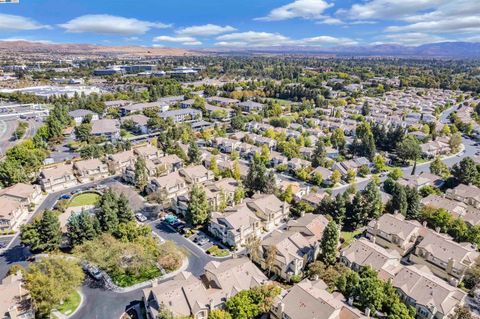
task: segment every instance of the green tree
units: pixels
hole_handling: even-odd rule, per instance
[[[84,123],[77,126],[76,126],[74,131],[75,133],[75,138],[80,141],[83,142],[88,142],[91,138],[91,136],[92,124],[88,123]]]
[[[192,141],[189,146],[188,151],[188,156],[190,163],[197,164],[200,162],[201,151],[200,150],[196,142],[192,140]]]
[[[339,239],[339,229],[336,223],[332,219],[328,224],[325,229],[322,237],[320,245],[321,249],[321,253],[320,257],[323,262],[327,265],[334,265],[336,262],[336,256]]]
[[[414,162],[412,171],[412,175],[415,173],[417,162],[421,154],[421,149],[417,139],[411,135],[407,135],[397,146],[395,151],[398,157],[405,162],[410,160]]]
[[[145,159],[141,156],[140,155],[135,163],[135,171],[134,169],[135,177],[135,185],[139,190],[143,192],[148,182],[148,176],[146,164]]]
[[[118,198],[112,189],[108,189],[101,197],[97,205],[96,216],[99,222],[99,225],[102,232],[114,233],[117,229],[119,223],[118,216],[118,207],[117,202]]]
[[[261,159],[260,156],[256,155],[251,162],[248,174],[246,179],[245,184],[248,190],[252,193],[258,192],[270,194],[274,192],[275,188],[275,177],[272,171],[268,171],[264,163]]]
[[[347,183],[351,183],[355,182],[356,176],[357,175],[355,170],[350,168],[350,169],[347,170],[347,175],[346,179]]]
[[[98,220],[96,220],[95,216],[87,212],[82,210],[81,212],[76,214],[72,214],[68,220],[67,224],[68,234],[67,232],[71,245],[74,246],[79,245],[88,240],[92,240],[99,234],[99,229]]]
[[[280,198],[283,202],[284,201],[288,203],[291,203],[293,201],[294,193],[293,195],[292,185],[289,185],[281,195]]]
[[[449,145],[451,149],[452,153],[457,153],[459,150],[462,143],[462,138],[461,133],[459,133],[457,132],[450,137],[449,141]]]
[[[224,310],[213,310],[212,312],[211,310],[208,316],[208,319],[232,319],[232,317],[229,313]]]
[[[236,188],[234,192],[234,200],[235,204],[239,204],[245,197],[245,191],[243,187],[244,186],[240,186]]]
[[[392,198],[390,204],[390,208],[391,212],[397,212],[403,214],[401,215],[406,215],[407,213],[408,207],[407,196],[404,187],[397,183],[394,185],[394,189],[392,194]]]
[[[77,289],[79,288],[84,278],[84,273],[80,266],[77,262],[61,257],[50,257],[48,258],[43,258],[38,262],[34,263],[29,267],[24,276],[25,284],[25,288],[28,290],[33,302],[34,307],[36,311],[35,318],[50,318],[50,312],[55,306],[59,305]]]
[[[233,318],[238,319],[249,319],[257,317],[260,313],[259,307],[256,303],[252,294],[249,290],[242,290],[233,297],[228,300],[225,305],[226,310],[230,313]]]
[[[30,246],[33,251],[52,251],[58,248],[61,242],[61,236],[60,223],[58,217],[57,212],[50,210],[46,210],[40,219],[36,219],[33,223],[26,225],[22,227],[21,239],[23,244]]]
[[[376,172],[382,172],[386,170],[387,168],[385,163],[385,159],[382,155],[378,154],[376,155],[375,156],[373,161],[374,165],[374,168]]]
[[[407,202],[407,208],[406,215],[408,219],[417,219],[420,215],[420,197],[419,193],[415,187],[405,187],[405,191]]]
[[[368,307],[374,315],[378,310],[381,310],[384,301],[384,297],[383,282],[377,277],[377,273],[369,267],[364,267],[360,273],[360,281],[358,287],[359,295],[357,296],[360,308],[364,309]],[[370,272],[373,274],[365,274]]]
[[[343,129],[339,128],[336,128],[332,133],[330,139],[330,140],[332,144],[337,150],[341,150],[345,147],[346,143],[346,140],[345,135]]]
[[[465,185],[472,184],[478,186],[480,185],[480,166],[475,163],[472,158],[466,157],[452,167],[452,174],[455,179],[460,183],[467,184]]]
[[[331,183],[334,187],[336,185],[340,182],[341,178],[341,174],[338,170],[334,170],[332,173],[331,178],[330,176]]]
[[[326,149],[323,141],[322,140],[318,140],[318,142],[316,144],[315,149],[312,156],[311,160],[312,164],[313,167],[317,167],[323,165],[326,155]]]
[[[118,211],[117,215],[119,223],[127,223],[133,221],[134,221],[134,214],[128,199],[124,193],[121,193],[118,199],[117,203]]]
[[[235,160],[233,164],[232,175],[233,178],[238,181],[241,179],[241,173],[240,166],[238,160]]]
[[[208,219],[210,214],[210,209],[205,191],[202,186],[198,184],[194,184],[191,190],[190,195],[190,199],[186,216],[187,220],[193,225],[201,225],[205,223]]]
[[[430,167],[430,172],[443,178],[447,178],[450,176],[450,172],[448,167],[439,157],[435,157],[435,159],[431,162]]]

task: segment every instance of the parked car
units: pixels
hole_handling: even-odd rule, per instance
[[[140,222],[145,222],[147,219],[148,218],[144,215],[140,213],[136,213],[138,214],[135,214],[136,219]]]
[[[102,274],[100,270],[96,267],[91,265],[86,265],[84,268],[85,272],[95,279],[98,280],[102,279]]]
[[[96,188],[98,190],[102,190],[107,188],[107,185],[101,184],[99,185],[97,185]]]
[[[60,200],[67,200],[71,198],[72,196],[68,194],[64,194],[60,196],[59,199]]]

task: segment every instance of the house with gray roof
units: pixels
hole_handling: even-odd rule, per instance
[[[98,120],[99,118],[98,114],[90,110],[84,109],[78,109],[71,111],[68,113],[74,120],[76,124],[76,125],[80,125],[87,116],[91,116],[91,120],[94,121]]]
[[[91,134],[94,136],[105,137],[109,141],[117,141],[120,137],[120,122],[115,119],[102,119],[100,120],[92,121],[92,127]]]

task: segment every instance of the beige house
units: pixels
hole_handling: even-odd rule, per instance
[[[20,222],[20,219],[23,214],[27,212],[27,207],[21,202],[10,197],[2,196],[0,198],[0,230],[5,230],[12,229],[16,224]]]
[[[377,220],[373,220],[367,225],[366,237],[383,247],[389,249],[395,249],[403,256],[412,249],[418,240],[424,228],[419,222],[411,220],[405,220],[404,216],[400,214],[384,214]]]
[[[456,187],[452,189],[448,189],[446,192],[446,196],[447,198],[456,200],[472,206],[476,208],[480,208],[480,188],[472,185],[461,184]]]
[[[205,182],[204,187],[211,209],[215,211],[220,209],[220,205],[224,204],[227,206],[234,206],[234,196],[236,189],[240,186],[239,182],[232,178],[225,178],[218,181],[210,182]]]
[[[446,280],[455,285],[462,280],[466,272],[477,260],[480,255],[475,246],[469,243],[458,243],[453,241],[449,236],[429,230],[421,241],[416,247],[414,252],[409,256],[409,260],[417,264],[425,265],[436,275]]]
[[[322,280],[313,281],[306,279],[291,288],[287,293],[278,296],[271,311],[273,318],[282,319],[367,319],[368,317],[362,314],[359,310],[348,305],[344,300],[344,296],[338,293],[332,294],[327,291],[328,287]]]
[[[88,160],[84,160],[78,161],[73,164],[73,168],[76,175],[80,183],[88,182],[89,181],[93,181],[105,178],[109,175],[108,166],[100,161],[99,159],[90,159]]]
[[[0,197],[4,197],[11,198],[20,202],[26,205],[37,204],[41,197],[41,190],[40,186],[22,183],[17,184],[13,185],[4,189],[0,189]]]
[[[444,183],[443,179],[439,176],[429,173],[422,173],[418,175],[410,175],[402,177],[398,180],[399,185],[415,188],[418,190],[426,186],[441,187]]]
[[[170,173],[178,170],[183,167],[183,160],[180,159],[177,155],[173,154],[174,155],[169,155],[162,157],[158,160],[157,171],[159,175],[166,175]]]
[[[277,227],[281,224],[288,219],[289,212],[290,206],[288,203],[282,201],[272,194],[255,194],[251,199],[246,201],[249,208],[255,212],[257,216],[262,220],[263,225],[266,230],[271,230]]]
[[[289,280],[294,276],[298,276],[302,274],[306,266],[317,258],[320,251],[319,243],[328,221],[323,215],[317,215],[309,214],[289,223],[286,230],[276,230],[262,241],[259,250],[258,257],[254,257],[263,269],[267,269],[284,279]],[[271,259],[270,253],[275,253],[273,264],[268,264]]]
[[[349,246],[341,251],[340,260],[344,265],[358,272],[363,266],[369,266],[378,271],[379,277],[385,280],[393,278],[401,266],[400,262],[401,256],[396,250],[387,250],[364,238],[355,241]]]
[[[262,226],[261,221],[252,210],[250,210],[246,204],[242,203],[232,208],[228,208],[223,213],[213,212],[208,227],[210,232],[221,241],[229,246],[238,248],[245,244],[254,237],[260,237],[262,230]]]
[[[474,207],[458,201],[444,197],[432,194],[431,194],[421,200],[421,202],[424,206],[431,207],[437,209],[441,208],[446,210],[451,213],[455,217],[461,219],[472,226],[480,225],[480,209]]]
[[[33,319],[35,318],[30,296],[27,290],[25,290],[24,286],[22,273],[20,271],[16,274],[12,274],[6,277],[1,281],[0,288],[0,319]]]
[[[162,155],[162,154],[158,148],[150,144],[147,144],[147,145],[136,148],[133,151],[135,155],[145,157],[143,158],[148,159],[154,161],[158,160]]]
[[[150,180],[146,188],[148,193],[159,191],[164,196],[168,199],[172,199],[178,196],[187,194],[189,190],[186,183],[185,179],[177,172],[173,172],[165,176],[159,177],[155,177]]]
[[[221,308],[224,304],[226,300],[234,296],[242,290],[246,290],[261,285],[267,281],[265,275],[252,263],[246,258],[236,258],[221,262],[211,261],[206,265],[204,274],[199,279],[188,272],[183,272],[174,277],[173,279],[143,290],[143,296],[148,319],[156,319],[159,311],[164,307],[168,308],[176,316],[187,316],[196,319],[207,319],[210,311]]]
[[[131,166],[133,167],[136,161],[136,156],[132,150],[129,150],[121,152],[114,154],[112,154],[108,156],[109,161],[111,164],[111,166],[116,173],[123,173],[127,168]]]
[[[463,305],[466,295],[463,291],[450,285],[441,279],[430,273],[426,267],[422,269],[415,266],[404,266],[396,275],[392,281],[393,286],[395,287],[403,302],[416,308],[417,318],[424,319],[443,319],[454,313],[456,307]]]
[[[40,184],[42,188],[45,192],[55,192],[69,188],[74,186],[78,184],[77,178],[75,176],[71,165],[67,164],[61,164],[51,167],[47,168],[41,171],[39,178]]]
[[[191,166],[183,168],[179,170],[180,175],[184,177],[187,183],[192,184],[199,183],[203,183],[214,179],[214,175],[213,172],[207,169],[202,165],[197,165],[195,166]]]

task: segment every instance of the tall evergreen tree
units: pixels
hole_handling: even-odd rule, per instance
[[[80,213],[74,214],[69,218],[67,223],[68,235],[71,245],[75,246],[79,245],[88,240],[92,240],[98,235],[99,229],[98,221],[93,215],[88,212],[82,210]]]
[[[96,212],[96,216],[99,222],[99,225],[102,232],[114,233],[117,229],[119,223],[118,216],[118,208],[117,201],[118,199],[115,193],[110,188],[101,196]]]
[[[333,220],[329,222],[324,231],[320,245],[321,249],[321,253],[320,257],[323,262],[327,265],[334,265],[336,262],[336,255],[339,239],[339,230],[337,224]]]
[[[190,193],[190,199],[186,216],[187,220],[193,225],[201,225],[205,223],[208,219],[210,214],[210,209],[205,191],[202,186],[198,184],[194,184]]]
[[[188,156],[190,163],[197,164],[200,162],[201,151],[200,150],[197,144],[193,139],[192,141],[189,145],[188,154]]]
[[[397,183],[396,183],[394,187],[394,189],[392,193],[392,198],[390,204],[390,211],[393,213],[397,212],[403,214],[401,215],[406,215],[407,213],[408,207],[407,196],[405,190],[405,188],[401,185]]]
[[[407,209],[406,214],[407,218],[412,219],[417,219],[420,215],[421,206],[420,203],[420,197],[419,193],[415,187],[405,187],[405,191],[407,202]]]
[[[326,150],[324,142],[322,140],[318,140],[318,142],[316,144],[314,152],[311,159],[312,165],[314,167],[316,167],[320,166],[324,163],[326,155]]]
[[[140,155],[135,163],[135,185],[140,191],[144,191],[145,188],[148,182],[148,177],[145,159],[141,156]]]
[[[122,192],[119,197],[117,202],[118,212],[117,214],[119,223],[127,223],[134,220],[134,214],[130,206],[130,204],[128,199]]]

